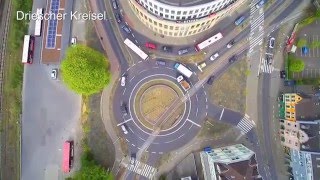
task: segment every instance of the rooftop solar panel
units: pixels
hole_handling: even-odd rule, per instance
[[[47,31],[47,35],[46,48],[55,48],[56,40],[56,35],[57,23],[57,19],[55,18],[51,18],[53,19],[50,19],[48,24]],[[50,8],[50,12],[56,15],[58,15],[57,14],[59,10],[59,5],[60,1],[58,0],[51,0]]]

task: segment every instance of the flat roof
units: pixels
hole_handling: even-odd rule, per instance
[[[320,119],[320,105],[319,100],[320,100],[319,96],[316,96],[312,94],[300,94],[298,95],[302,97],[302,101],[298,102],[295,108],[296,110],[296,119],[300,121],[307,120],[313,120]]]
[[[54,34],[50,33],[49,31],[49,27],[55,27],[53,26],[49,26],[49,21],[51,20],[45,20],[44,23],[43,31],[42,32],[43,36],[42,41],[42,53],[41,55],[42,63],[46,64],[53,63],[58,63],[60,62],[62,35],[63,20],[57,20],[56,30]],[[52,1],[58,1],[59,3],[58,13],[62,13],[63,14],[65,10],[65,0],[48,0],[47,2],[46,13],[50,13],[48,12],[51,11],[51,5]],[[48,36],[52,36],[53,34],[55,37],[55,43],[49,47],[47,47],[48,42],[46,41],[49,39]]]
[[[188,7],[193,6],[200,5],[215,1],[216,0],[195,0],[197,1],[193,0],[156,0],[164,4],[171,5],[171,6]]]

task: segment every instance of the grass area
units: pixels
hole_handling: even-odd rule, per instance
[[[28,13],[32,7],[32,0],[13,0],[12,5],[11,16],[7,14],[6,15],[2,14],[1,17],[10,16],[10,23],[9,27],[6,52],[4,71],[4,77],[3,84],[4,82],[2,108],[1,133],[1,179],[20,179],[20,138],[21,134],[20,119],[22,111],[21,98],[23,75],[23,68],[21,61],[23,36],[27,32],[28,22],[24,20],[22,21],[17,21],[15,17],[17,9]]]
[[[177,58],[178,61],[184,63],[199,63],[203,61],[205,57],[205,54],[201,52],[198,53],[193,55],[189,55],[178,57]]]
[[[143,115],[149,120],[154,121],[158,119],[173,102],[174,100],[178,98],[177,94],[174,90],[167,86],[161,85],[157,85],[151,87],[145,91],[141,98],[141,110]]]
[[[173,83],[169,81],[165,80],[154,80],[147,83],[140,87],[135,97],[134,102],[134,111],[137,116],[142,124],[146,127],[150,129],[154,128],[153,127],[153,122],[151,122],[144,118],[144,117],[141,111],[140,110],[140,101],[143,94],[149,87],[157,85],[165,85],[169,86],[177,93],[179,97],[182,96],[181,90]],[[166,129],[172,126],[180,116],[182,113],[184,107],[183,105],[176,109],[174,113],[171,114],[166,123],[163,124],[165,125],[160,128],[165,129]]]
[[[228,124],[213,120],[214,119],[207,119],[201,129],[197,136],[200,137],[205,137],[216,138],[220,136],[222,134],[233,128],[230,124]]]
[[[114,149],[110,149],[109,150],[105,142],[107,138],[105,137],[106,132],[102,133],[100,128],[105,129],[100,125],[102,124],[99,113],[99,105],[100,103],[96,103],[97,99],[100,102],[100,95],[94,95],[90,97],[84,96],[82,98],[82,111],[81,115],[82,129],[84,133],[84,136],[82,140],[81,167],[79,171],[76,171],[74,176],[66,179],[71,180],[95,179],[112,180],[114,179],[112,173],[108,170],[112,165],[115,158],[107,155],[112,150],[114,154]],[[101,150],[99,155],[97,155],[97,149]],[[111,145],[108,147],[113,147],[111,140]],[[110,163],[110,159],[112,159]]]
[[[245,113],[246,103],[246,96],[247,92],[246,89],[246,85],[247,75],[251,73],[249,72],[247,68],[247,64],[245,60],[241,60],[230,68],[222,76],[217,79],[213,85],[209,90],[209,95],[211,102],[225,107],[231,109],[241,112]]]

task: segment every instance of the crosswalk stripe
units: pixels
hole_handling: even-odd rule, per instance
[[[157,169],[147,164],[135,160],[135,163],[134,164],[130,164],[130,161],[128,165],[126,165],[126,168],[131,171],[143,176],[148,177],[146,178],[152,179],[154,177],[157,170]]]
[[[246,134],[247,133],[254,127],[254,125],[250,120],[248,115],[245,115],[240,121],[237,125],[237,126],[240,130]]]

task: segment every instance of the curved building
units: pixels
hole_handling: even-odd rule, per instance
[[[180,37],[190,36],[204,31],[210,28],[216,23],[223,17],[228,14],[232,13],[233,10],[246,0],[129,0],[130,6],[139,19],[148,27],[159,34],[167,36]]]

